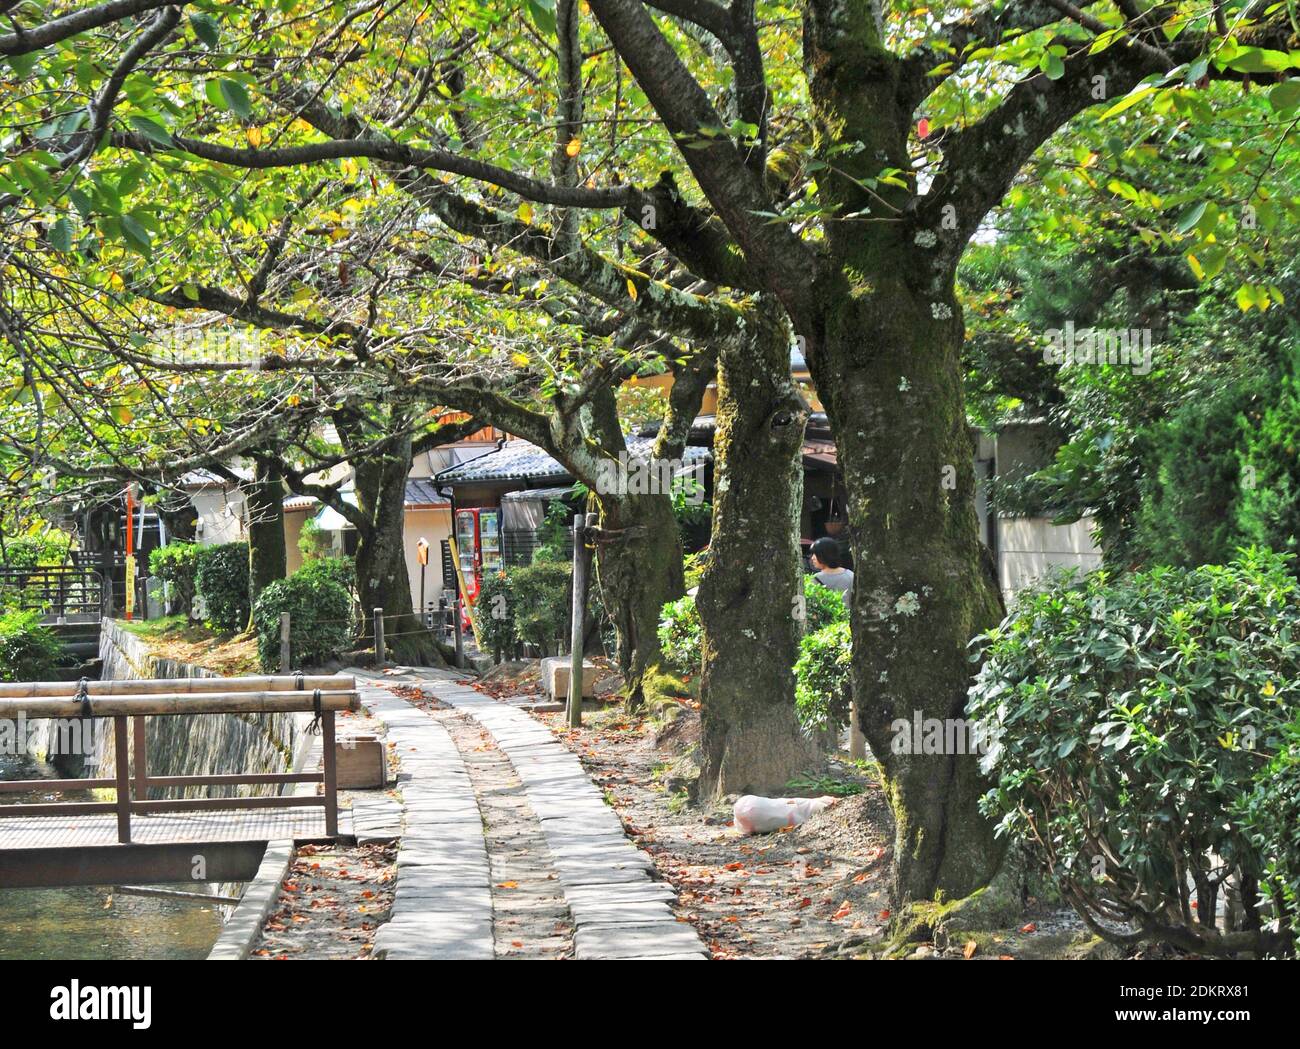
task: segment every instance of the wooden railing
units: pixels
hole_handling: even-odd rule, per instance
[[[77,816],[116,813],[119,843],[131,843],[131,815],[167,812],[323,806],[327,837],[338,836],[337,783],[335,757],[335,713],[341,710],[359,710],[359,695],[351,676],[289,676],[267,677],[174,679],[82,682],[0,683],[0,719],[112,718],[114,729],[115,776],[109,778],[8,781],[0,782],[0,794],[113,788],[114,802],[62,802],[0,805],[0,817]],[[151,776],[148,772],[145,717],[310,712],[317,716],[323,749],[323,772],[179,776]],[[148,800],[149,788],[186,788],[200,786],[284,785],[300,783],[322,783],[324,795],[267,795],[251,797],[215,797]]]
[[[86,567],[35,567],[27,568],[0,564],[0,590],[8,591],[12,599],[20,608],[37,610],[48,616],[60,619],[70,616],[96,621],[101,617],[103,598],[103,581],[99,572]]]

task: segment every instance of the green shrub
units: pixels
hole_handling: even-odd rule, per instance
[[[553,649],[557,638],[567,637],[571,610],[570,586],[571,568],[567,563],[552,561],[536,561],[532,565],[512,569],[510,574],[515,635],[520,641],[532,644],[544,650]]]
[[[342,587],[350,596],[354,596],[357,591],[355,561],[351,556],[326,556],[309,559],[293,574],[307,578],[328,580]]]
[[[702,648],[702,632],[700,616],[694,596],[686,595],[679,599],[665,604],[661,612],[658,635],[664,660],[674,669],[683,674],[696,674],[701,670]]]
[[[843,593],[832,589],[817,581],[815,574],[805,574],[803,578],[803,590],[807,633],[814,633],[833,623],[847,622],[849,618],[849,611],[843,599]]]
[[[481,643],[485,652],[494,653],[498,648],[504,651],[512,649],[517,639],[515,631],[514,604],[515,599],[510,571],[498,571],[485,573],[475,608]]]
[[[685,555],[683,562],[685,588],[689,590],[699,586],[710,555],[707,547],[699,551]]]
[[[52,529],[40,535],[27,535],[6,540],[4,544],[4,562],[8,567],[29,568],[64,565],[74,538],[59,529]]]
[[[1284,749],[1286,728],[1300,714],[1300,595],[1284,556],[1248,549],[1229,565],[1156,569],[1116,579],[1101,571],[1082,578],[1056,577],[1021,595],[1015,610],[1000,626],[977,640],[986,658],[971,691],[967,711],[983,749],[982,767],[997,783],[982,801],[986,812],[999,820],[998,833],[1022,844],[1096,932],[1121,944],[1154,938],[1192,951],[1223,954],[1278,948],[1258,929],[1227,934],[1213,925],[1224,878],[1231,877],[1251,912],[1255,885],[1275,893],[1266,871],[1295,846],[1265,819],[1250,834],[1233,815],[1266,783],[1268,764]]]
[[[848,724],[852,689],[851,666],[852,649],[849,624],[845,617],[831,622],[806,636],[800,642],[800,652],[794,667],[797,716],[802,727],[809,732],[830,728],[838,730]]]
[[[1259,779],[1254,793],[1243,801],[1236,812],[1255,848],[1266,857],[1263,881],[1264,889],[1281,903],[1285,914],[1284,927],[1290,933],[1292,953],[1300,954],[1300,833],[1296,833],[1300,825],[1300,717],[1285,727],[1283,743]]]
[[[54,631],[40,623],[40,613],[34,610],[8,612],[0,617],[0,681],[30,681],[48,679],[63,656],[63,647]]]
[[[259,595],[253,610],[253,622],[261,665],[264,671],[278,671],[280,663],[280,614],[290,612],[290,650],[292,667],[296,668],[317,665],[346,651],[350,644],[352,601],[344,587],[326,576],[299,573],[268,584]]]
[[[188,613],[192,609],[195,592],[195,577],[200,547],[195,543],[184,541],[174,541],[149,552],[149,573],[170,585],[170,607]]]
[[[202,619],[217,630],[228,632],[242,630],[248,624],[250,583],[248,544],[242,542],[199,547],[195,576],[196,597],[192,614],[193,618]]]

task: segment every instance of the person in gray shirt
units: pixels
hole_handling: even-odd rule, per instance
[[[843,567],[840,543],[829,537],[823,537],[816,540],[810,548],[810,559],[817,581],[830,589],[841,592],[846,605],[849,604],[854,575],[853,571]]]

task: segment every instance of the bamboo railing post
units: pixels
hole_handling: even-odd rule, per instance
[[[132,718],[133,733],[135,800],[147,800],[147,749],[145,716],[137,715]]]
[[[334,838],[338,836],[338,813],[335,726],[335,718],[334,711],[323,711],[321,720],[322,734],[326,832],[327,837]]]
[[[289,674],[291,665],[290,635],[291,623],[291,613],[283,610],[280,614],[280,674]]]
[[[453,624],[456,664],[458,668],[464,668],[464,660],[462,626],[462,601],[458,595],[455,600],[453,612]]]
[[[115,716],[114,721],[116,807],[118,836],[119,843],[126,844],[131,843],[131,803],[129,761],[128,717],[124,716]]]

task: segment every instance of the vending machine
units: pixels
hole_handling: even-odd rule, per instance
[[[456,511],[455,534],[460,573],[464,581],[466,603],[471,606],[476,602],[484,573],[499,570],[502,565],[500,523],[500,511],[496,508],[469,508]]]

